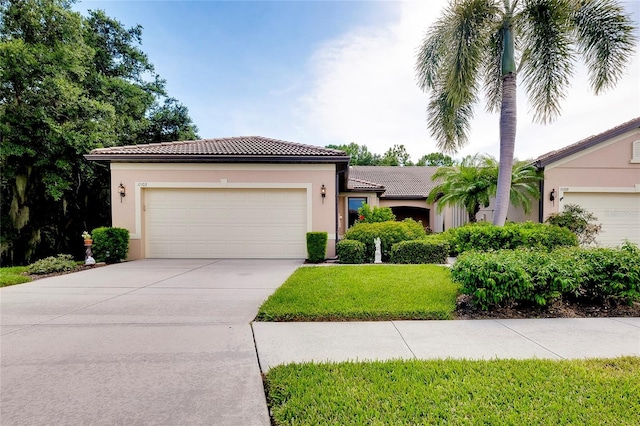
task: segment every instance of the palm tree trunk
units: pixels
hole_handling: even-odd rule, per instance
[[[510,73],[503,76],[502,87],[502,98],[500,118],[500,152],[499,169],[495,205],[495,212],[493,218],[493,224],[499,226],[503,226],[506,220],[508,208],[510,203],[510,192],[515,143],[517,116],[516,89],[516,73]]]

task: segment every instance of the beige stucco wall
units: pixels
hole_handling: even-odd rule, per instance
[[[367,198],[367,204],[371,207],[379,207],[380,200],[375,192],[347,192],[339,194],[338,207],[338,231],[339,239],[342,239],[346,231],[348,219],[348,198]]]
[[[336,225],[335,220],[335,176],[336,172],[334,164],[231,164],[185,163],[111,163],[112,216],[113,226],[126,228],[131,232],[129,259],[145,258],[144,229],[144,190],[151,188],[305,188],[309,202],[307,208],[309,218],[308,231],[326,231],[329,235],[327,257],[335,256]],[[122,200],[117,191],[120,182],[126,187],[126,195]],[[321,187],[324,183],[326,190],[326,198],[321,198]]]
[[[531,199],[531,209],[529,213],[525,213],[523,208],[510,205],[507,214],[507,221],[514,222],[525,222],[527,221],[538,222],[539,203],[539,199]],[[492,198],[490,204],[487,208],[482,207],[476,216],[477,221],[483,221],[492,222],[495,209],[495,198]]]
[[[561,199],[566,191],[613,192],[633,192],[640,191],[640,163],[632,162],[633,150],[633,142],[640,139],[640,130],[637,129],[633,131],[587,149],[549,165],[545,167],[545,187],[543,196],[544,204],[544,220],[549,214],[558,212],[562,205]],[[556,199],[552,202],[549,195],[554,188],[556,192]]]

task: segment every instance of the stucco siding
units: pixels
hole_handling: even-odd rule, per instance
[[[123,227],[129,229],[131,236],[129,259],[145,258],[144,245],[145,232],[144,225],[144,191],[149,188],[298,188],[307,190],[308,206],[308,231],[326,231],[329,235],[327,256],[335,256],[335,164],[256,164],[146,163],[111,163],[112,212],[113,226]],[[122,200],[115,189],[121,183],[126,187],[126,195]],[[247,223],[260,216],[260,211],[247,211]],[[322,199],[321,192],[322,184],[326,189],[326,197]]]

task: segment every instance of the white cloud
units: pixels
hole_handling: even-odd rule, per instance
[[[371,151],[381,153],[395,144],[405,144],[415,161],[424,154],[438,150],[426,126],[427,95],[421,92],[416,85],[414,69],[416,50],[429,26],[441,13],[447,1],[399,2],[398,18],[382,27],[358,28],[337,39],[328,41],[315,52],[311,61],[314,77],[310,92],[302,99],[308,126],[306,140],[321,144],[354,142],[367,145]],[[586,74],[579,68],[563,105],[561,118],[546,126],[533,124],[524,92],[518,92],[518,133],[516,143],[516,157],[531,158],[608,129],[640,115],[640,62],[637,52],[625,76],[615,89],[596,97],[589,88]],[[469,143],[457,156],[482,152],[499,156],[499,115],[484,113],[484,104],[478,104]]]

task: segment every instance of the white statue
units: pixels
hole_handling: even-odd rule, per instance
[[[381,258],[381,241],[379,237],[376,237],[374,241],[375,245],[375,258],[374,263],[378,264],[381,263],[382,263]]]

